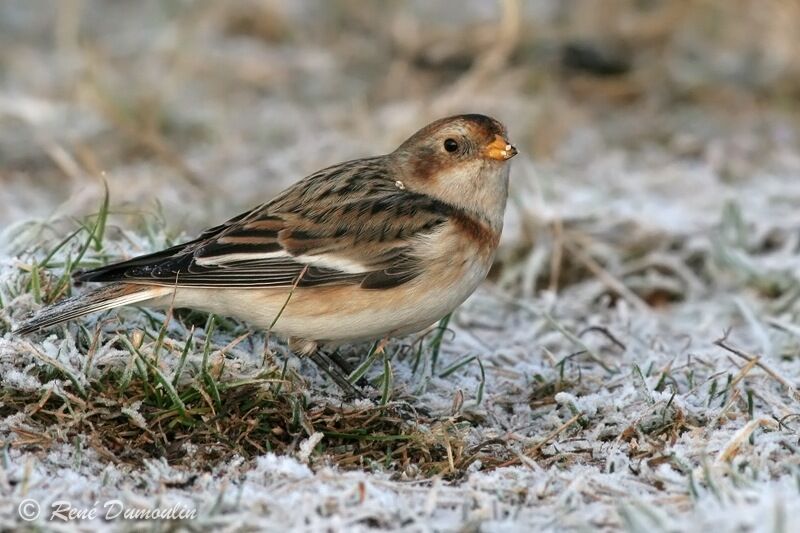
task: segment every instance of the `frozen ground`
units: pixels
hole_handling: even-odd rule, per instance
[[[796,111],[785,103],[771,104],[735,92],[710,102],[637,95],[641,80],[620,86],[531,75],[525,62],[504,55],[504,40],[527,42],[509,29],[494,47],[464,71],[455,60],[442,78],[417,64],[419,50],[405,50],[388,65],[385,50],[404,43],[370,42],[368,10],[329,45],[321,18],[303,33],[290,33],[301,13],[282,12],[284,23],[248,25],[234,8],[198,7],[160,24],[137,24],[167,16],[152,6],[134,15],[122,4],[85,13],[87,42],[76,43],[69,8],[60,14],[55,47],[20,44],[19,34],[47,37],[50,22],[6,6],[3,58],[7,73],[0,88],[0,221],[6,225],[0,265],[0,527],[20,525],[20,503],[31,498],[42,506],[38,527],[96,530],[99,521],[44,522],[56,500],[105,513],[104,503],[117,499],[127,508],[196,510],[196,517],[180,523],[188,529],[469,530],[794,531],[800,515],[800,144]],[[486,112],[506,122],[521,151],[512,168],[512,194],[500,255],[490,280],[453,316],[437,357],[432,335],[395,341],[389,347],[392,395],[381,396],[385,369],[379,357],[369,374],[377,385],[374,402],[343,404],[313,367],[288,355],[282,343],[223,320],[209,333],[206,318],[181,313],[158,335],[165,315],[131,310],[99,316],[25,340],[9,334],[9,326],[65,288],[59,281],[67,258],[95,262],[150,251],[261,201],[291,182],[330,162],[388,150],[418,127],[440,115],[465,110]],[[102,198],[101,173],[110,185],[112,214],[98,246],[81,231],[40,268],[47,254],[83,220],[91,227]],[[426,62],[444,55],[463,35],[444,24]],[[473,5],[469,23],[496,31],[495,13]],[[119,530],[152,528],[153,524],[115,519],[108,524]],[[397,15],[394,32],[421,31],[416,22]],[[348,353],[363,357],[369,346]]]

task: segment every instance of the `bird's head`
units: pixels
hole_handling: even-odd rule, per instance
[[[397,165],[400,174],[404,176],[404,184],[412,190],[430,195],[456,206],[467,208],[495,221],[502,216],[507,196],[508,178],[508,161],[517,154],[517,149],[509,142],[506,128],[498,121],[488,116],[477,114],[464,114],[437,120],[415,133],[390,155]]]

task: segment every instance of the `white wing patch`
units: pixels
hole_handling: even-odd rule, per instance
[[[366,266],[358,262],[332,254],[302,255],[293,256],[283,251],[264,253],[238,253],[206,257],[201,257],[194,259],[197,265],[206,267],[213,266],[223,267],[229,264],[245,261],[279,259],[284,258],[301,264],[325,268],[349,274],[365,273],[369,271]]]
[[[236,253],[205,257],[197,257],[194,261],[197,265],[204,266],[208,266],[223,265],[229,263],[234,263],[243,261],[280,258],[288,258],[295,259],[288,254],[282,251],[277,252],[263,253]]]
[[[369,271],[363,264],[338,256],[330,254],[321,254],[317,255],[300,255],[293,258],[300,263],[336,270],[345,273],[352,274],[365,273]]]

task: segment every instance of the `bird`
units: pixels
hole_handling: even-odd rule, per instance
[[[496,119],[480,114],[463,114],[435,120],[412,135],[391,153],[334,164],[303,178],[272,199],[201,233],[196,239],[156,252],[73,274],[74,281],[104,285],[57,302],[21,322],[13,332],[23,336],[92,313],[128,305],[191,309],[232,317],[286,339],[290,350],[317,363],[349,395],[361,395],[349,380],[343,361],[325,356],[324,347],[409,335],[431,326],[464,302],[486,278],[498,247],[508,195],[510,159],[519,152],[509,141],[506,127]]]

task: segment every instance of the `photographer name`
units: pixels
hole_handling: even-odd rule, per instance
[[[56,521],[94,520],[98,518],[109,521],[122,519],[123,520],[191,520],[196,518],[197,514],[196,509],[186,507],[179,504],[164,508],[157,507],[153,508],[131,507],[126,506],[121,500],[107,500],[100,507],[97,502],[91,507],[84,508],[73,506],[70,502],[62,500],[53,501],[50,506],[51,510],[49,520]]]

